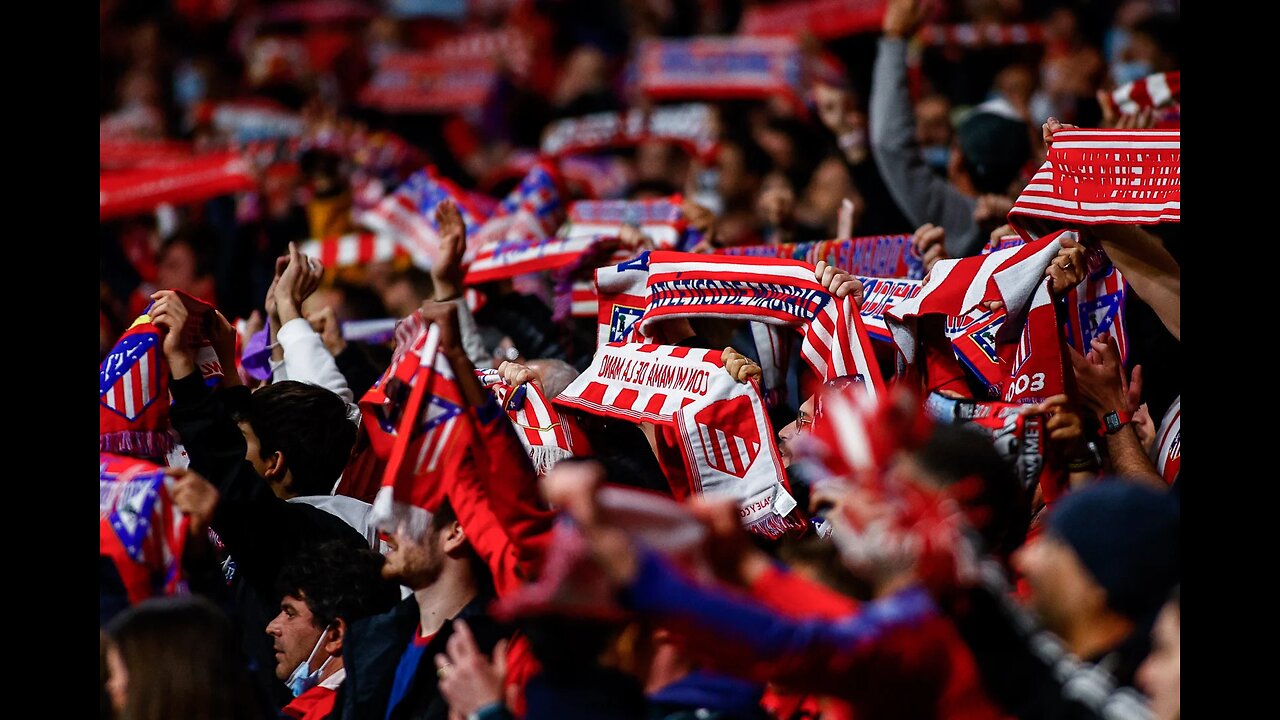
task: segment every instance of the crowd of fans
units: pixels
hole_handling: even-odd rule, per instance
[[[1180,478],[1179,2],[1168,0],[1072,3],[1049,0],[180,0],[100,2],[100,531],[101,717],[109,718],[846,720],[872,718],[1179,718]]]

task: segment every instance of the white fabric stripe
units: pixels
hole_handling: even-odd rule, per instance
[[[1036,196],[1021,199],[1015,208],[1015,212],[1028,206],[1042,206],[1057,207],[1095,212],[1112,210],[1117,211],[1144,212],[1171,210],[1180,210],[1180,201],[1172,201],[1152,203],[1144,203],[1136,201],[1115,202],[1107,203],[1078,201],[1045,196]],[[1158,189],[1150,192],[1160,192]]]
[[[133,379],[136,369],[136,365],[131,368],[123,375],[121,387],[123,391],[124,411],[125,415],[130,418],[135,417],[135,412],[133,386]]]
[[[745,441],[736,435],[731,437],[737,448],[739,461],[738,466],[741,471],[745,472],[747,467],[750,463],[751,455]]]
[[[965,312],[981,303],[986,293],[988,281],[994,273],[1018,248],[1014,248],[991,253],[982,263],[974,277],[970,282],[962,301],[961,310]]]
[[[104,397],[108,407],[114,410],[119,410],[119,404],[117,400],[117,395],[120,389],[120,381],[118,380],[107,392]]]
[[[1163,213],[1134,216],[1102,215],[1094,215],[1087,217],[1081,217],[1075,214],[1055,212],[1041,209],[1019,209],[1018,214],[1047,219],[1056,219],[1070,221],[1082,224],[1096,224],[1108,222],[1125,222],[1129,223],[1146,222],[1157,222],[1167,220],[1180,220],[1180,214],[1167,214]]]
[[[338,239],[336,263],[340,266],[344,266],[356,264],[360,262],[359,251],[359,235],[345,235]]]
[[[1166,74],[1162,73],[1156,73],[1146,78],[1146,85],[1148,93],[1152,100],[1153,106],[1160,106],[1171,100],[1172,94],[1168,84]]]
[[[1167,149],[1180,150],[1180,140],[1164,141],[1136,141],[1132,142],[1114,141],[1071,141],[1061,140],[1056,133],[1052,147],[1063,149],[1077,149],[1105,151],[1131,150],[1135,151],[1158,150]]]
[[[953,260],[940,260],[933,266],[928,284],[922,286],[921,292],[914,297],[903,301],[884,310],[883,317],[901,321],[903,314],[914,314],[918,313],[920,306],[934,291],[943,286],[952,271],[959,264],[960,259]]]
[[[141,379],[142,407],[146,408],[151,399],[151,386],[150,388],[151,372],[149,352],[144,352],[139,359],[137,366],[139,370]]]
[[[625,388],[619,385],[609,384],[606,389],[602,397],[602,404],[608,406],[615,405],[618,396]]]
[[[802,267],[787,265],[774,265],[766,264],[758,265],[734,262],[716,263],[690,261],[686,262],[651,262],[650,267],[650,279],[654,276],[682,272],[732,273],[738,275],[774,276],[780,279],[791,279],[805,281],[810,284],[816,284],[812,270]]]

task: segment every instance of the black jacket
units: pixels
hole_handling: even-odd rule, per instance
[[[234,568],[224,588],[218,589],[211,583],[193,589],[213,594],[213,599],[227,608],[241,631],[243,645],[256,681],[279,708],[290,699],[285,685],[274,676],[275,660],[271,641],[264,628],[279,612],[275,584],[280,571],[304,548],[335,539],[355,547],[369,547],[360,533],[336,516],[304,503],[291,503],[279,498],[246,460],[246,441],[230,413],[248,400],[249,390],[239,387],[216,392],[205,386],[198,372],[169,384],[174,400],[169,414],[188,454],[190,466],[219,488],[221,496],[210,525],[224,544]]]
[[[420,616],[416,597],[410,596],[385,613],[360,620],[350,626],[344,639],[343,658],[347,675],[339,690],[331,720],[381,720],[385,717],[392,687],[401,656],[413,638],[418,628]],[[453,619],[445,623],[428,644],[418,665],[411,688],[397,707],[393,720],[447,720],[449,707],[439,691],[434,656],[443,652],[453,631]],[[466,620],[482,653],[490,654],[499,639],[510,636],[510,630],[490,618],[485,611],[493,596],[486,593],[473,598],[455,617]]]

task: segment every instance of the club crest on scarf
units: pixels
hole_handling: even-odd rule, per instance
[[[153,512],[158,498],[159,487],[164,481],[164,470],[139,473],[136,466],[123,472],[109,472],[107,463],[101,463],[100,468],[100,513],[110,524],[131,558],[138,563],[143,561],[143,543],[150,529]]]
[[[131,421],[136,420],[156,399],[159,393],[159,336],[155,333],[125,334],[103,361],[100,371],[100,401],[103,406]]]
[[[622,305],[614,305],[612,309],[612,317],[609,327],[609,342],[619,342],[625,340],[632,327],[644,314],[644,308]]]
[[[756,423],[750,400],[744,395],[713,403],[696,414],[694,419],[703,442],[702,452],[709,466],[724,473],[740,478],[744,477],[761,449],[759,429]]]

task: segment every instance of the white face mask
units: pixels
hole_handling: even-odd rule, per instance
[[[307,659],[301,662],[286,681],[291,690],[294,697],[299,696],[316,685],[319,681],[324,669],[333,658],[331,655],[316,671],[309,671],[311,661],[323,643],[327,634],[329,626],[325,626]]]

